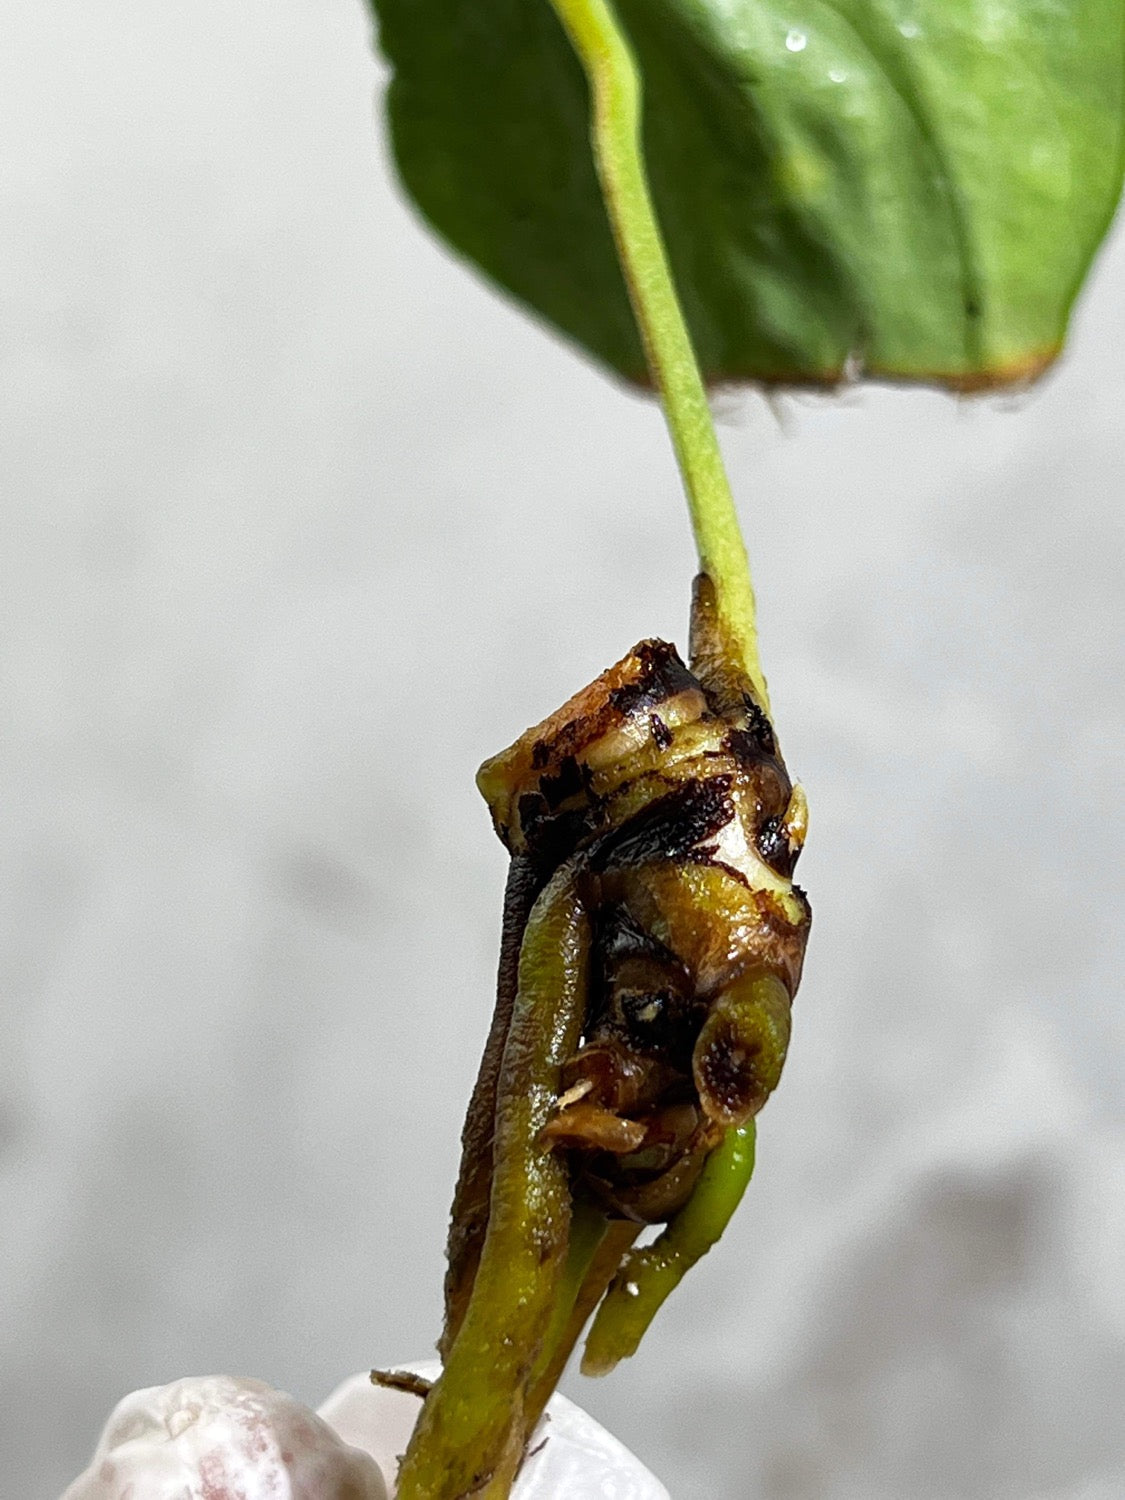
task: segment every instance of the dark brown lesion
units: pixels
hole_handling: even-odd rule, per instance
[[[708,840],[714,839],[735,814],[731,797],[733,777],[720,773],[670,784],[668,791],[654,799],[622,823],[590,841],[589,862],[593,871],[618,870],[659,861],[683,863],[691,859],[709,858],[705,852]]]
[[[686,1177],[681,1165],[687,1156],[703,1157],[702,1116],[692,1096],[692,1051],[705,1011],[683,963],[656,939],[639,929],[624,906],[602,908],[596,926],[586,1034],[580,1049],[563,1068],[558,1107],[543,1136],[573,1151],[576,1179],[613,1212],[644,1223],[665,1217],[673,1198],[689,1188],[696,1170]]]

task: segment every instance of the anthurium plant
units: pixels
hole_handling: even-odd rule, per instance
[[[495,1013],[467,1114],[449,1238],[440,1370],[375,1372],[375,1381],[408,1393],[413,1431],[397,1472],[398,1500],[504,1500],[519,1482],[533,1432],[587,1324],[583,1370],[602,1375],[634,1353],[665,1299],[722,1234],[753,1173],[756,1117],[781,1079],[812,914],[794,873],[810,827],[807,800],[784,762],[760,657],[749,564],[708,405],[708,387],[735,381],[833,386],[871,377],[981,390],[1034,381],[1061,351],[1072,306],[1119,198],[1125,126],[1125,4],[1120,0],[373,0],[379,42],[392,68],[386,108],[401,182],[429,225],[477,268],[617,378],[652,388],[663,404],[697,547],[687,650],[647,638],[481,768],[477,782],[509,856]],[[383,1500],[391,1474],[342,1439],[356,1391],[332,1398],[322,1419],[258,1383],[214,1377],[136,1393],[121,1404],[69,1500],[274,1493],[298,1500]]]
[[[759,654],[748,560],[708,408],[707,387],[735,381],[836,385],[868,376],[978,390],[1034,381],[1060,353],[1074,299],[1115,208],[1122,181],[1125,7],[1113,0],[594,0],[375,0],[380,43],[393,69],[386,108],[401,182],[429,224],[484,273],[620,378],[654,387],[664,407],[699,551],[686,660],[667,642],[646,640],[482,768],[477,780],[510,857],[495,1015],[466,1121],[450,1234],[441,1376],[422,1390],[422,1410],[398,1477],[399,1500],[508,1496],[539,1415],[589,1319],[583,1370],[600,1375],[634,1352],[662,1301],[721,1234],[752,1175],[755,1117],[780,1079],[810,925],[810,903],[792,877],[808,828],[807,800],[783,761]]]

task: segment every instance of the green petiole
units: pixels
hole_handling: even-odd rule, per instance
[[[755,603],[747,555],[699,368],[672,277],[648,186],[641,140],[641,81],[631,49],[609,0],[550,0],[587,73],[591,90],[593,151],[618,254],[654,381],[659,391],[686,492],[701,569],[714,583],[723,639],[751,681],[762,708],[769,714],[768,691],[759,658]]]

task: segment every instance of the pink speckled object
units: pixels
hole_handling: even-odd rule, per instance
[[[372,1456],[347,1445],[326,1421],[291,1397],[258,1381],[225,1376],[185,1378],[169,1385],[138,1390],[119,1402],[106,1424],[89,1467],[68,1488],[61,1500],[386,1500],[386,1488],[379,1468]]]

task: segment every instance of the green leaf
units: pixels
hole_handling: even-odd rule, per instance
[[[1028,379],[1043,370],[1061,348],[1072,303],[1112,216],[1122,182],[1125,93],[1125,6],[1121,0],[617,0],[646,82],[645,129],[650,178],[678,285],[706,380],[835,381],[847,370],[970,388]],[[643,382],[645,365],[593,170],[585,77],[546,0],[376,0],[383,49],[395,70],[387,101],[395,155],[405,187],[434,228],[489,276],[619,373]]]

